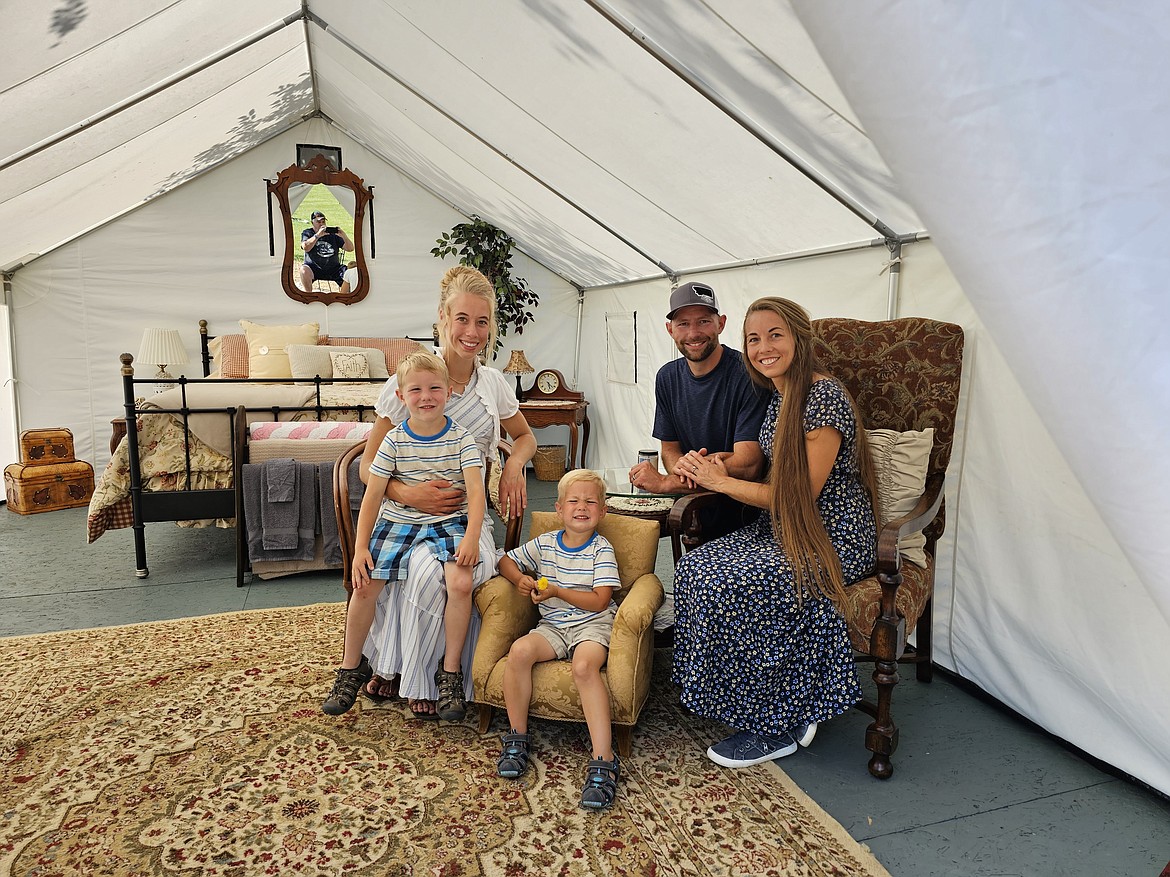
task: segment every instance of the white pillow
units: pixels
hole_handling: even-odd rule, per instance
[[[871,453],[875,465],[877,487],[882,510],[882,525],[911,511],[923,492],[933,443],[934,429],[928,428],[921,431],[898,432],[886,429],[867,430]],[[903,560],[912,562],[921,567],[927,566],[924,550],[926,536],[920,531],[901,537],[898,546]]]
[[[330,355],[332,352],[361,353],[365,355],[369,371],[368,377],[385,379],[389,377],[384,354],[376,348],[306,344],[295,344],[286,346],[293,379],[310,379],[319,374],[323,378],[331,378],[335,376]]]
[[[329,353],[334,379],[370,378],[369,360],[364,352],[350,352],[331,349]]]

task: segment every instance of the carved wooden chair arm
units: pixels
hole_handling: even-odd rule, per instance
[[[676,500],[669,513],[667,521],[667,528],[672,537],[680,539],[687,551],[704,543],[707,538],[702,532],[700,513],[703,509],[713,508],[726,499],[722,494],[708,491],[683,496]]]

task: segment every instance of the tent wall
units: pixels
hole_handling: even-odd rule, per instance
[[[110,419],[122,414],[119,353],[136,353],[145,327],[179,328],[191,363],[171,373],[198,376],[198,319],[207,319],[212,335],[238,331],[240,318],[271,324],[319,321],[322,332],[343,335],[407,335],[429,337],[437,312],[438,279],[447,266],[429,254],[437,236],[465,218],[321,120],[306,123],[19,270],[13,278],[12,316],[16,335],[15,367],[21,428],[64,425],[73,430],[78,456],[102,467],[109,455]],[[265,180],[295,160],[295,143],[340,145],[345,163],[375,189],[376,259],[368,260],[372,289],[365,301],[351,306],[298,303],[286,296],[278,275],[283,254],[277,225],[277,256],[269,257]],[[571,285],[520,253],[513,259],[516,271],[542,294],[538,321],[564,328],[576,323],[577,293]],[[573,374],[573,341],[533,332],[506,340],[513,342],[500,353],[504,363],[512,346],[524,347],[532,362]]]
[[[948,521],[941,545],[935,608],[935,661],[970,680],[1054,734],[1162,790],[1170,790],[1164,740],[1170,739],[1170,699],[1150,695],[1165,690],[1170,643],[1166,622],[1070,468],[1053,437],[933,243],[918,243],[905,247],[899,313],[947,320],[963,325],[967,337],[960,416],[947,487]],[[586,292],[582,337],[592,339],[583,362],[583,379],[597,439],[590,465],[605,467],[631,465],[637,449],[651,445],[654,373],[661,363],[677,355],[664,327],[669,285],[664,281]],[[759,295],[778,294],[806,304],[813,317],[842,315],[875,320],[885,318],[888,280],[881,270],[888,253],[880,248],[698,276],[713,285],[728,319],[722,340],[738,349],[745,307]],[[638,384],[608,382],[605,361],[606,315],[635,312],[638,328]]]

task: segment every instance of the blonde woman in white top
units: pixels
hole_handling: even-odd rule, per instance
[[[419,718],[434,719],[440,679],[450,686],[461,680],[466,700],[472,697],[470,678],[463,678],[459,667],[470,667],[480,623],[472,608],[471,593],[448,595],[441,564],[425,549],[411,553],[406,581],[398,588],[384,589],[377,605],[373,626],[363,649],[375,675],[362,692],[377,701],[399,696],[407,698],[412,712]],[[482,458],[496,460],[496,442],[503,428],[514,448],[502,471],[499,490],[501,517],[521,516],[527,504],[525,468],[537,449],[536,439],[519,408],[514,390],[500,370],[480,364],[479,353],[494,346],[496,330],[496,301],[494,287],[480,271],[459,265],[448,270],[440,282],[439,325],[441,355],[449,371],[453,393],[446,410],[453,420],[474,436]],[[410,487],[391,479],[386,492],[390,499],[432,514],[445,514],[460,506],[464,496],[440,480]],[[391,376],[375,408],[379,416],[368,440],[360,468],[363,482],[367,481],[370,463],[388,430],[407,416],[403,404],[395,397],[396,378]],[[498,556],[490,515],[481,530],[480,557],[473,574],[473,588],[495,575]],[[458,608],[469,616],[466,638],[446,632],[443,622],[448,599],[458,599]]]

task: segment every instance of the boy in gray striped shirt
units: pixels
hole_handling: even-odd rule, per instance
[[[616,607],[611,595],[621,587],[614,548],[595,529],[605,513],[605,482],[593,471],[581,469],[568,472],[559,482],[556,509],[565,529],[543,534],[503,555],[498,570],[539,607],[540,619],[536,628],[512,644],[505,669],[504,692],[511,730],[502,737],[503,749],[497,765],[500,777],[519,778],[527,768],[529,737],[527,727],[534,663],[571,658],[594,755],[589,764],[579,806],[596,810],[611,806],[615,797],[621,767],[613,749],[609,693],[600,671],[606,660]]]

